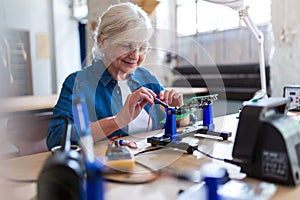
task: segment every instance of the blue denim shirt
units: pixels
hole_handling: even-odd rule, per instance
[[[72,109],[72,95],[77,94],[83,94],[85,97],[88,109],[90,122],[94,122],[100,119],[116,115],[123,106],[121,92],[116,81],[107,70],[101,60],[100,60],[81,70],[71,74],[64,81],[58,101],[54,108],[53,113],[53,117],[64,116],[69,118],[71,123],[74,124]],[[128,82],[131,91],[134,91],[140,87],[146,87],[152,90],[157,94],[164,89],[153,74],[143,67],[138,67],[133,74],[131,74]],[[61,145],[64,135],[65,121],[62,119],[52,119],[49,124],[47,135],[47,145],[50,150],[53,146]],[[165,113],[161,110],[159,105],[155,104],[152,108],[151,117],[153,124],[153,129],[159,129],[164,126],[159,122],[165,117]],[[124,136],[128,135],[128,126],[116,131],[107,137],[111,138],[115,136]],[[71,142],[74,144],[78,144],[79,136],[72,124],[72,129]],[[149,115],[150,104],[147,104],[144,108]]]

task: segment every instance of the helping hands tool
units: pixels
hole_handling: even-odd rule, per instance
[[[214,136],[220,136],[223,140],[227,140],[231,136],[231,132],[220,132],[214,131],[215,125],[214,127],[212,112],[212,102],[217,100],[217,94],[212,94],[214,95],[209,95],[190,98],[185,104],[179,107],[174,107],[170,106],[164,102],[157,98],[155,98],[154,102],[161,105],[166,108],[166,112],[165,131],[163,136],[159,137],[153,137],[147,138],[147,142],[154,146],[161,145],[180,149],[185,150],[189,153],[193,152],[194,148],[190,145],[181,141],[183,137],[186,137],[197,133],[209,135]],[[187,116],[191,113],[190,108],[203,108],[203,123],[201,126],[193,127],[177,134],[176,119],[182,119]]]

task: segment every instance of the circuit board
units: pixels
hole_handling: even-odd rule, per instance
[[[180,120],[192,114],[191,108],[198,108],[196,109],[202,108],[207,105],[212,103],[213,101],[217,100],[218,94],[214,94],[210,95],[200,96],[190,98],[187,102],[183,103],[185,104],[176,109],[176,120]],[[165,123],[167,119],[163,119],[160,123]]]
[[[184,110],[186,109],[195,108],[202,108],[207,105],[211,103],[216,100],[217,100],[218,96],[218,94],[214,94],[210,95],[200,96],[190,98],[187,102],[183,103],[185,104],[181,106],[178,108]]]

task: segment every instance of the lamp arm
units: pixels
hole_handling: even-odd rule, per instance
[[[244,8],[246,9],[239,10],[239,15],[246,25],[250,30],[256,39],[259,45],[259,58],[260,72],[261,88],[266,95],[267,93],[266,79],[265,66],[264,45],[264,36],[263,34],[257,27],[253,22],[251,18],[249,17],[248,12],[248,7]]]
[[[263,40],[264,38],[262,34],[261,38],[261,42],[259,44],[260,49],[259,49],[260,65],[260,74],[261,84],[261,88],[266,94],[267,95],[266,77],[265,66],[264,48],[264,44]]]
[[[253,22],[251,18],[249,17],[248,13],[248,9],[249,7],[244,8],[246,9],[239,10],[239,15],[241,20],[242,19],[246,25],[250,30],[255,37],[258,43],[263,43],[263,35],[262,33]]]

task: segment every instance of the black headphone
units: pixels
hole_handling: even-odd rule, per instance
[[[84,166],[83,159],[81,155],[78,151],[71,150],[71,144],[70,140],[71,134],[71,125],[67,117],[58,117],[64,119],[67,125],[64,131],[64,140],[63,144],[61,148],[55,151],[47,158],[41,171],[38,178],[37,191],[38,191],[37,198],[39,200],[70,200],[85,199],[84,176]]]

